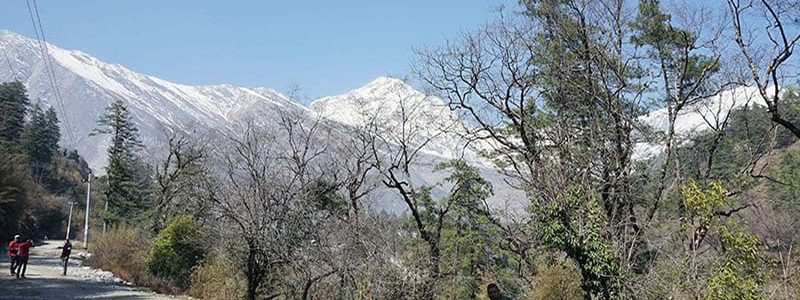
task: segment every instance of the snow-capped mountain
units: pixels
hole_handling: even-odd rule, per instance
[[[107,161],[108,137],[89,135],[96,126],[97,117],[104,113],[109,103],[118,99],[125,102],[138,127],[145,146],[150,147],[164,140],[166,127],[192,132],[201,132],[211,129],[234,129],[239,121],[255,118],[264,125],[274,121],[276,116],[269,111],[276,105],[313,118],[320,116],[344,126],[358,126],[367,120],[367,115],[377,116],[381,127],[391,133],[399,127],[400,114],[414,114],[414,122],[406,125],[406,129],[415,130],[421,140],[432,139],[423,152],[421,168],[415,176],[427,185],[433,185],[446,176],[441,172],[431,172],[434,163],[460,156],[480,165],[483,174],[495,184],[496,202],[511,198],[524,199],[518,195],[512,197],[513,189],[506,187],[500,175],[479,157],[473,149],[464,147],[460,136],[464,125],[445,107],[440,99],[426,96],[400,80],[387,77],[378,78],[365,86],[342,95],[322,98],[307,107],[272,89],[259,87],[241,87],[226,85],[192,86],[174,83],[160,78],[135,72],[117,64],[106,63],[83,52],[63,49],[50,44],[40,45],[38,41],[9,31],[0,31],[0,47],[10,59],[0,59],[0,83],[19,79],[26,85],[30,99],[57,108],[62,129],[62,145],[68,148],[75,147],[97,173],[102,173]],[[45,57],[49,58],[57,87],[53,88],[49,69]],[[399,211],[391,204],[380,205],[392,211]],[[439,129],[449,129],[452,134],[440,134]],[[56,95],[56,88],[62,101],[63,111]],[[71,130],[75,140],[74,146],[68,134]],[[66,119],[72,129],[67,128]]]
[[[429,140],[422,152],[422,161],[428,163],[429,169],[414,174],[431,186],[445,176],[430,170],[434,162],[457,158],[462,158],[479,167],[483,176],[494,184],[496,194],[493,201],[497,206],[516,206],[505,201],[512,199],[524,200],[524,195],[510,187],[492,164],[478,155],[479,150],[489,148],[487,144],[472,143],[465,147],[465,138],[468,125],[451,112],[441,99],[424,94],[397,78],[381,77],[361,87],[341,95],[326,97],[314,101],[307,107],[272,89],[260,87],[242,87],[227,85],[189,86],[132,71],[118,64],[107,63],[80,51],[67,50],[10,32],[0,30],[0,48],[9,59],[0,56],[0,83],[19,79],[26,85],[30,99],[56,107],[62,124],[62,145],[68,148],[76,147],[95,171],[101,172],[106,164],[108,137],[88,135],[95,128],[98,116],[103,114],[109,103],[118,99],[125,102],[138,126],[145,145],[150,146],[163,139],[165,128],[173,128],[190,132],[200,132],[210,129],[230,129],[245,118],[256,118],[264,124],[274,121],[275,116],[267,111],[276,105],[310,117],[321,117],[344,126],[365,126],[370,121],[386,132],[401,135],[413,131],[417,143]],[[680,138],[713,128],[717,117],[746,104],[758,103],[754,88],[743,87],[725,92],[701,104],[686,108],[678,118],[676,129]],[[658,131],[667,131],[667,111],[661,108],[641,117],[639,121]],[[636,145],[634,159],[647,159],[663,153],[663,145],[641,142]],[[411,122],[403,123],[403,115],[411,116]],[[57,89],[53,88],[51,77],[56,77]],[[56,96],[56,90],[63,101],[60,106]],[[70,141],[69,130],[73,134],[75,145]],[[45,57],[51,62],[52,70],[48,68]]]
[[[710,98],[700,102],[689,105],[680,111],[675,122],[676,140],[681,143],[689,141],[691,137],[703,132],[720,127],[730,113],[735,110],[747,106],[766,106],[756,87],[743,86],[721,92]],[[666,108],[660,108],[638,118],[639,122],[648,126],[655,131],[664,133],[668,132],[669,126],[668,112]],[[633,156],[634,161],[656,157],[664,152],[665,146],[658,143],[640,142],[635,145]]]
[[[321,98],[312,102],[309,107],[322,117],[348,126],[357,127],[376,125],[383,135],[391,143],[400,144],[404,136],[409,138],[401,143],[409,143],[412,148],[424,144],[412,168],[413,182],[434,186],[432,193],[437,196],[445,196],[449,188],[446,184],[442,186],[438,186],[448,174],[444,172],[433,172],[434,167],[437,163],[454,159],[463,159],[477,167],[484,178],[491,182],[494,188],[494,194],[488,201],[491,206],[511,212],[522,212],[527,201],[522,191],[511,188],[492,163],[478,154],[481,149],[488,149],[487,145],[480,141],[467,142],[468,131],[466,123],[447,107],[441,99],[418,91],[400,79],[389,77],[379,77],[364,86],[340,95]]]
[[[156,77],[135,72],[120,65],[107,63],[80,51],[63,49],[50,44],[46,44],[64,111],[59,109],[56,93],[52,86],[42,49],[37,41],[9,31],[0,31],[0,46],[8,55],[11,63],[0,63],[0,81],[21,80],[27,86],[30,99],[56,107],[62,121],[68,121],[79,151],[96,171],[101,171],[106,162],[107,137],[88,135],[96,125],[96,118],[102,114],[110,102],[119,99],[125,102],[138,125],[145,144],[152,140],[161,138],[165,127],[196,131],[205,129],[226,127],[254,110],[274,105],[289,107],[310,115],[319,113],[329,119],[350,126],[362,124],[370,113],[377,113],[385,128],[397,128],[399,114],[414,114],[414,124],[406,124],[421,130],[419,139],[436,138],[426,149],[429,154],[447,158],[464,157],[477,161],[478,157],[471,149],[464,150],[460,137],[462,124],[447,108],[439,98],[426,96],[397,78],[381,77],[362,87],[342,95],[327,97],[314,101],[308,108],[272,89],[260,87],[241,87],[226,85],[193,86],[174,83]],[[63,124],[62,146],[74,147],[69,139],[67,124]],[[454,134],[439,135],[440,129],[447,129]]]
[[[465,147],[464,138],[467,134],[465,123],[450,110],[441,99],[423,93],[415,89],[400,79],[389,77],[379,77],[366,85],[340,95],[325,97],[313,101],[309,107],[323,117],[351,126],[363,126],[370,122],[378,122],[380,127],[394,131],[399,135],[403,129],[419,143],[429,140],[436,140],[422,150],[427,154],[449,159],[465,159],[471,162],[489,166],[488,162],[484,160],[477,154],[480,144],[474,142]]]
[[[126,103],[140,130],[141,135],[145,143],[161,137],[165,126],[186,130],[198,130],[225,126],[239,115],[254,107],[270,105],[287,106],[312,113],[308,109],[276,91],[268,88],[253,88],[224,85],[192,86],[173,83],[156,77],[137,73],[117,64],[106,63],[80,51],[62,49],[51,44],[46,44],[46,53],[36,40],[8,31],[0,31],[0,46],[9,57],[9,61],[3,60],[0,66],[0,81],[20,80],[26,85],[30,99],[56,107],[62,124],[62,145],[72,148],[65,122],[69,121],[77,149],[88,161],[94,170],[101,171],[106,162],[107,137],[88,135],[96,125],[96,118],[102,114],[110,102],[119,99]],[[49,55],[64,111],[59,109],[56,94],[51,84],[49,70],[43,57],[45,53]]]

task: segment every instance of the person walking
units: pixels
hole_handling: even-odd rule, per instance
[[[62,250],[61,255],[60,257],[64,264],[62,277],[67,275],[67,270],[69,257],[71,253],[72,247],[72,245],[68,239],[67,239],[62,247],[60,247]]]
[[[16,269],[18,250],[18,244],[20,241],[20,235],[15,235],[13,240],[9,243],[8,248],[8,254],[10,261],[10,271],[12,276],[16,274]]]
[[[17,259],[16,274],[17,278],[25,278],[25,273],[26,271],[30,248],[33,247],[32,239],[29,238],[21,242],[17,243],[18,250]]]

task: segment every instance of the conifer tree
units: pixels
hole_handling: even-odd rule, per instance
[[[123,101],[117,100],[110,104],[105,115],[101,116],[97,122],[98,126],[91,135],[100,134],[109,134],[112,142],[108,150],[109,160],[106,170],[108,186],[104,194],[110,206],[104,218],[108,221],[115,222],[121,220],[131,222],[137,219],[146,206],[145,180],[143,174],[142,163],[136,152],[144,146],[139,139],[138,131]]]
[[[29,103],[24,85],[18,81],[0,84],[0,112],[3,112],[0,115],[0,145],[5,146],[12,145],[20,136],[24,127],[24,119],[27,107]]]
[[[30,119],[26,125],[21,137],[21,142],[26,153],[35,179],[39,182],[50,168],[54,154],[58,151],[59,146],[60,132],[58,125],[58,119],[55,111],[52,107],[47,110],[47,112],[43,111],[39,103],[35,103],[29,111]]]
[[[55,109],[51,106],[45,113],[46,134],[48,145],[52,149],[57,150],[59,141],[61,137],[60,128],[58,124],[59,122]]]

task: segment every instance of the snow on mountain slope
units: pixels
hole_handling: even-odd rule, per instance
[[[480,145],[474,143],[465,148],[466,138],[465,123],[452,113],[441,99],[421,93],[400,79],[389,77],[379,77],[366,85],[341,95],[326,97],[314,101],[308,106],[323,117],[351,126],[362,126],[371,121],[378,123],[381,127],[400,135],[405,128],[405,133],[412,132],[412,139],[419,144],[429,140],[433,140],[422,151],[428,154],[448,159],[462,158],[474,163],[489,166],[491,165],[477,154]]]
[[[96,118],[102,114],[109,103],[118,99],[125,102],[140,128],[140,133],[147,146],[151,140],[162,138],[165,126],[190,131],[202,131],[209,128],[225,127],[240,114],[254,107],[273,105],[286,106],[309,113],[314,113],[278,92],[267,88],[252,88],[223,85],[192,86],[173,83],[156,77],[137,73],[117,64],[106,63],[80,51],[66,50],[47,44],[48,53],[52,64],[65,111],[58,110],[62,124],[66,117],[72,127],[78,150],[96,171],[101,171],[106,162],[107,139],[101,136],[89,137],[91,131],[96,125]],[[26,84],[30,99],[52,106],[57,104],[54,90],[49,80],[42,49],[37,40],[28,38],[9,31],[0,31],[0,47],[9,55],[11,67],[4,60],[0,67],[0,81],[10,81],[17,78]],[[62,144],[72,148],[67,130],[63,127]]]
[[[309,107],[322,116],[352,126],[362,126],[372,117],[382,120],[387,128],[400,128],[400,116],[410,108],[425,112],[425,115],[415,118],[413,126],[426,127],[434,130],[424,132],[423,139],[437,133],[438,128],[448,127],[452,132],[437,139],[435,144],[425,148],[430,155],[448,158],[462,157],[485,167],[492,167],[490,163],[476,154],[482,149],[490,149],[486,144],[472,143],[470,147],[464,148],[465,125],[451,112],[441,99],[423,94],[399,79],[388,77],[381,77],[364,86],[341,95],[326,97],[313,101]],[[685,141],[697,134],[718,126],[729,112],[747,105],[764,105],[755,87],[739,87],[721,93],[707,100],[685,107],[677,117],[675,127],[677,140]],[[667,132],[669,124],[667,109],[661,108],[639,117],[638,121],[655,131]],[[635,145],[634,160],[648,159],[659,155],[665,150],[663,144],[640,142]]]
[[[465,148],[467,124],[461,120],[438,98],[423,94],[401,80],[389,77],[380,77],[364,86],[341,95],[325,97],[314,101],[307,108],[273,89],[258,87],[240,87],[228,85],[193,86],[180,84],[132,71],[118,64],[109,64],[80,51],[66,50],[47,44],[47,55],[51,60],[65,111],[57,110],[62,123],[62,145],[72,148],[64,121],[69,120],[78,150],[96,171],[101,172],[106,163],[107,136],[88,136],[110,102],[119,99],[127,104],[146,146],[153,145],[164,138],[165,127],[175,128],[189,132],[202,132],[209,129],[234,129],[243,119],[252,118],[263,124],[271,124],[276,117],[270,108],[276,106],[289,109],[301,115],[316,117],[320,116],[346,126],[363,126],[372,119],[385,132],[397,135],[407,134],[411,131],[415,137],[411,142],[418,144],[430,140],[423,150],[421,167],[414,176],[431,186],[446,175],[431,171],[434,163],[449,159],[462,158],[479,167],[482,174],[494,184],[496,195],[492,201],[499,206],[520,204],[504,202],[510,199],[524,200],[525,196],[507,185],[491,163],[478,154],[480,150],[490,148],[487,144],[471,143]],[[37,41],[9,31],[0,31],[0,48],[9,56],[10,64],[0,57],[0,82],[18,79],[25,82],[31,100],[57,107],[55,93],[48,76],[42,49]],[[747,104],[760,103],[755,88],[741,87],[720,94],[701,104],[688,107],[677,118],[676,127],[679,140],[709,129],[717,122],[716,117]],[[658,131],[666,131],[668,124],[666,109],[659,109],[641,117],[639,121]],[[635,144],[634,159],[645,159],[658,156],[663,152],[663,145],[645,142]],[[410,116],[411,122],[403,124],[403,115]]]
[[[524,193],[508,185],[504,178],[492,163],[478,154],[481,149],[489,149],[485,144],[474,142],[468,144],[466,124],[449,109],[441,99],[423,94],[400,79],[388,77],[379,77],[366,85],[341,95],[326,97],[314,101],[308,106],[322,117],[350,126],[359,127],[374,122],[388,139],[390,143],[399,143],[400,136],[407,135],[412,147],[424,145],[412,168],[411,177],[415,183],[434,187],[431,193],[442,198],[449,190],[448,184],[440,185],[448,174],[444,171],[434,171],[435,165],[440,162],[453,159],[463,159],[477,167],[483,177],[492,183],[495,194],[486,201],[493,207],[515,212],[523,212],[527,201]]]
[[[138,127],[145,146],[152,148],[162,142],[167,127],[197,133],[212,129],[236,129],[241,121],[251,119],[263,125],[275,124],[277,117],[272,107],[276,106],[286,108],[300,115],[317,118],[317,110],[332,120],[347,126],[354,126],[365,121],[364,113],[380,115],[381,127],[391,131],[400,126],[397,114],[414,114],[414,121],[406,127],[419,133],[419,140],[432,139],[421,155],[421,167],[415,176],[427,185],[433,185],[447,176],[442,172],[431,172],[435,163],[462,156],[480,164],[484,163],[472,149],[464,149],[461,136],[463,124],[436,98],[427,97],[400,80],[387,77],[379,78],[365,86],[343,95],[327,97],[314,102],[310,109],[269,88],[222,85],[192,86],[173,83],[166,80],[132,71],[120,65],[107,63],[80,51],[66,50],[48,44],[46,53],[37,41],[9,31],[0,31],[0,48],[8,54],[11,63],[0,62],[0,82],[18,79],[24,82],[32,101],[40,101],[46,105],[58,107],[54,89],[49,79],[43,53],[50,57],[57,82],[59,94],[63,100],[64,111],[57,109],[62,125],[62,146],[73,148],[64,119],[70,121],[78,152],[84,156],[96,172],[102,173],[107,160],[108,136],[88,136],[95,127],[98,116],[102,115],[110,102],[117,100],[125,102]],[[481,167],[483,173],[495,182],[498,198],[524,198],[509,196],[499,175],[488,164]],[[391,206],[395,203],[384,201],[379,206],[395,211]],[[452,134],[440,135],[440,129],[445,129]]]
[[[704,101],[688,106],[682,110],[677,117],[675,123],[676,140],[680,142],[686,142],[692,137],[698,134],[720,126],[730,112],[746,105],[752,106],[754,105],[765,106],[765,105],[756,88],[743,86],[724,91]],[[667,133],[669,129],[669,123],[668,112],[666,108],[660,108],[638,118],[640,122],[659,132]],[[633,160],[641,160],[656,157],[664,151],[665,146],[661,144],[645,142],[638,142],[634,148]]]
[[[495,184],[497,195],[489,200],[495,206],[508,205],[522,209],[521,203],[508,202],[500,203],[504,199],[524,199],[525,197],[507,185],[491,163],[478,155],[479,151],[493,149],[487,144],[471,143],[469,147],[464,147],[466,134],[465,123],[458,119],[439,98],[425,95],[397,78],[381,77],[364,86],[341,95],[321,98],[311,103],[309,107],[322,116],[352,126],[365,126],[369,121],[378,120],[381,126],[397,135],[402,134],[401,116],[411,114],[412,124],[405,127],[422,128],[419,140],[424,140],[438,134],[433,142],[422,151],[427,155],[420,160],[430,163],[436,160],[459,158],[463,158],[480,168],[483,176]],[[675,127],[678,143],[684,143],[697,134],[719,126],[731,111],[748,105],[764,105],[756,89],[751,87],[739,87],[721,93],[707,100],[685,107],[677,117]],[[667,132],[669,124],[667,109],[662,107],[638,118],[639,122],[654,131]],[[634,144],[633,160],[643,160],[660,156],[664,150],[664,144],[644,141]],[[432,183],[442,180],[441,175],[425,170],[417,172],[422,181]],[[451,132],[440,134],[441,128],[446,128]]]

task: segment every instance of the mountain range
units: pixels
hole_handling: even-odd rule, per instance
[[[425,129],[418,132],[419,139],[433,139],[422,152],[422,161],[430,162],[441,161],[458,157],[467,159],[481,168],[486,177],[495,182],[497,199],[508,199],[512,189],[503,188],[504,183],[488,162],[480,158],[475,149],[465,148],[459,134],[438,135],[435,125],[446,126],[458,133],[458,119],[438,98],[426,96],[398,78],[379,77],[366,85],[341,95],[321,98],[306,106],[273,89],[261,87],[245,87],[229,85],[216,85],[194,86],[175,83],[154,76],[138,73],[118,64],[107,63],[80,51],[65,49],[11,32],[0,30],[0,47],[9,60],[0,62],[0,83],[20,79],[27,88],[29,98],[46,106],[55,106],[61,122],[62,136],[61,145],[67,148],[75,148],[87,161],[95,173],[102,174],[107,161],[108,136],[90,134],[96,126],[96,120],[113,100],[121,100],[126,104],[146,147],[150,148],[164,140],[167,128],[191,132],[201,132],[211,129],[235,128],[235,123],[254,117],[268,125],[276,117],[265,112],[275,106],[314,118],[321,118],[346,126],[356,126],[366,121],[366,117],[373,113],[382,120],[381,126],[390,130],[398,126],[398,117],[402,109],[415,109],[415,127]],[[445,176],[421,169],[415,176],[431,185]]]
[[[62,122],[62,144],[67,148],[76,148],[97,173],[102,173],[107,161],[108,138],[103,136],[90,136],[99,115],[103,114],[109,103],[119,99],[126,103],[146,146],[163,139],[165,128],[175,128],[189,132],[220,128],[228,128],[245,117],[268,107],[278,106],[313,117],[320,117],[347,126],[361,126],[373,115],[385,120],[380,125],[390,130],[400,126],[398,116],[408,113],[409,106],[422,115],[413,126],[421,129],[419,139],[433,139],[423,152],[430,161],[464,158],[481,168],[483,174],[495,185],[496,203],[521,196],[504,182],[499,173],[493,170],[491,163],[479,156],[480,143],[466,148],[461,134],[468,124],[460,121],[439,98],[426,95],[399,79],[388,77],[380,77],[361,87],[344,94],[320,98],[306,106],[273,89],[262,87],[243,87],[224,84],[196,86],[174,83],[154,76],[138,73],[118,64],[108,63],[77,50],[67,50],[10,31],[0,30],[0,47],[8,59],[0,56],[0,82],[19,80],[27,87],[29,98],[49,106],[55,106]],[[700,105],[690,107],[677,119],[678,136],[689,136],[713,127],[713,116],[752,102],[755,90],[746,87],[725,92]],[[639,121],[657,130],[666,131],[666,109],[657,109],[639,118]],[[634,159],[654,158],[663,151],[663,146],[642,141],[635,146]],[[431,176],[428,170],[418,175],[428,181],[439,180],[441,176]],[[437,134],[434,129],[448,128],[449,134]],[[260,118],[271,118],[266,114]]]

